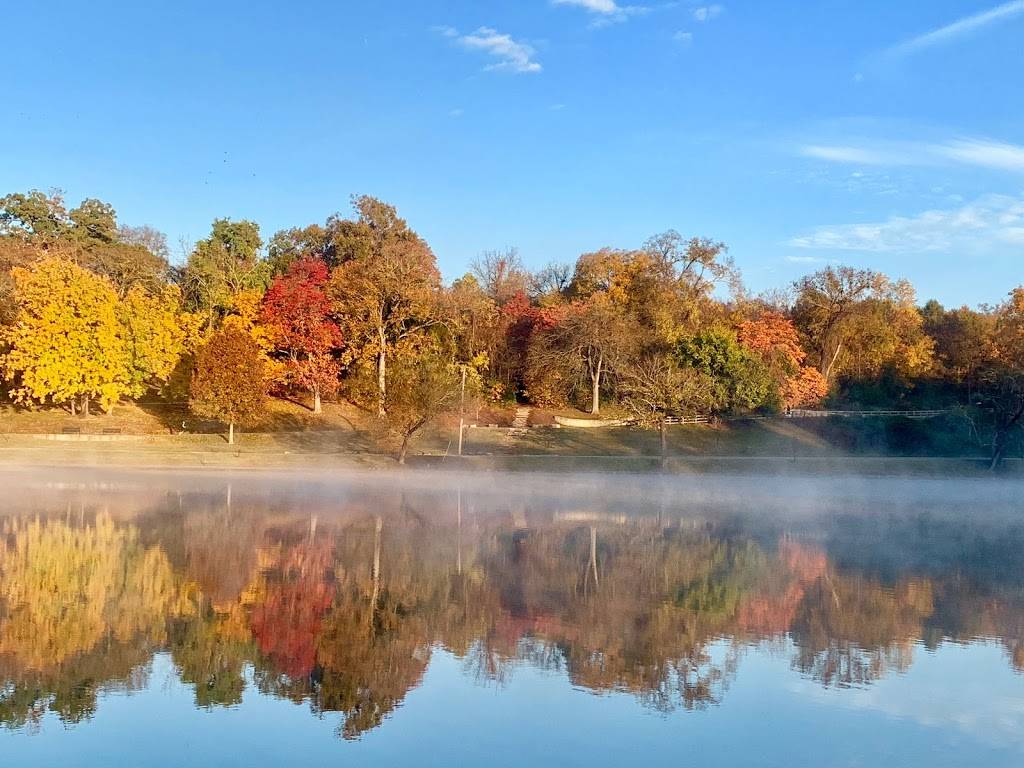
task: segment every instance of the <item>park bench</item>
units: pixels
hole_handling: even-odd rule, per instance
[[[118,427],[113,427],[109,428],[103,428],[102,433],[106,435],[114,435],[122,433],[122,429]]]
[[[62,434],[81,434],[81,427],[62,427]]]

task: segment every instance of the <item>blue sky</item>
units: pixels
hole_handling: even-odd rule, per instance
[[[279,228],[316,222],[347,206],[351,193],[370,193],[392,202],[433,247],[447,279],[460,275],[478,251],[515,246],[531,267],[604,246],[632,247],[665,228],[724,240],[754,291],[780,285],[830,262],[852,263],[911,278],[920,294],[954,304],[999,301],[1024,275],[1024,2],[761,1],[709,3],[612,0],[552,0],[372,2],[114,3],[18,3],[4,10],[4,96],[0,103],[0,191],[61,187],[72,204],[89,195],[112,202],[124,224],[151,224],[166,232],[172,245],[204,236],[213,217],[254,218],[267,236]]]

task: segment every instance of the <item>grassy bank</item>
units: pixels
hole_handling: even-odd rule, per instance
[[[111,416],[94,416],[84,419],[53,412],[5,414],[0,435],[0,465],[49,465],[250,468],[270,467],[314,469],[355,466],[373,468],[393,466],[393,460],[371,437],[363,416],[340,406],[328,406],[323,416],[314,416],[300,405],[280,402],[260,431],[240,433],[237,444],[230,447],[214,423],[209,430],[183,432],[166,427],[168,416],[125,407]],[[896,418],[831,418],[743,420],[716,425],[682,425],[669,427],[668,443],[671,471],[801,471],[914,472],[975,471],[985,466],[986,451],[964,421],[946,417],[919,422]],[[634,428],[579,429],[538,426],[517,434],[503,428],[475,427],[465,429],[464,457],[456,457],[456,431],[451,423],[439,424],[418,439],[409,462],[414,465],[482,469],[646,470],[659,468],[660,439],[656,432]],[[68,424],[81,431],[75,434],[61,433]]]

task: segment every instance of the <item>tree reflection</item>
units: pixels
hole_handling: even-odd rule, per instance
[[[749,646],[766,641],[791,653],[794,669],[828,686],[869,685],[883,675],[908,669],[916,645],[999,637],[1017,669],[1024,667],[1024,578],[989,566],[994,546],[1009,556],[1021,533],[950,531],[933,522],[829,520],[803,531],[646,514],[612,515],[586,510],[547,513],[459,498],[449,514],[443,495],[395,495],[372,499],[351,498],[337,509],[292,509],[205,495],[119,516],[93,511],[0,519],[0,721],[10,727],[30,727],[50,711],[68,724],[92,717],[101,691],[144,687],[153,653],[166,651],[200,707],[236,706],[251,683],[264,693],[306,704],[315,715],[338,714],[340,736],[354,739],[383,723],[422,681],[435,649],[442,648],[461,659],[468,675],[501,686],[520,664],[549,669],[588,691],[624,691],[658,712],[704,708],[722,702]],[[952,534],[962,543],[955,553],[944,544]]]

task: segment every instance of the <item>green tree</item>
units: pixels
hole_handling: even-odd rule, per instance
[[[190,408],[197,415],[218,420],[229,425],[228,442],[234,444],[234,423],[258,417],[265,410],[267,389],[264,354],[252,336],[239,328],[229,326],[213,335],[198,351],[191,389]]]
[[[258,225],[250,221],[232,221],[228,219],[215,219],[210,236],[197,243],[179,277],[187,308],[207,316],[208,327],[212,327],[217,318],[228,312],[232,305],[233,296],[243,291],[266,288],[270,273],[269,265],[261,257],[262,242]]]
[[[732,332],[718,329],[705,332],[681,341],[676,352],[681,362],[694,368],[706,375],[711,387],[711,400],[714,410],[725,411],[740,409],[754,409],[779,402],[779,390],[766,364],[758,355],[742,346]]]

